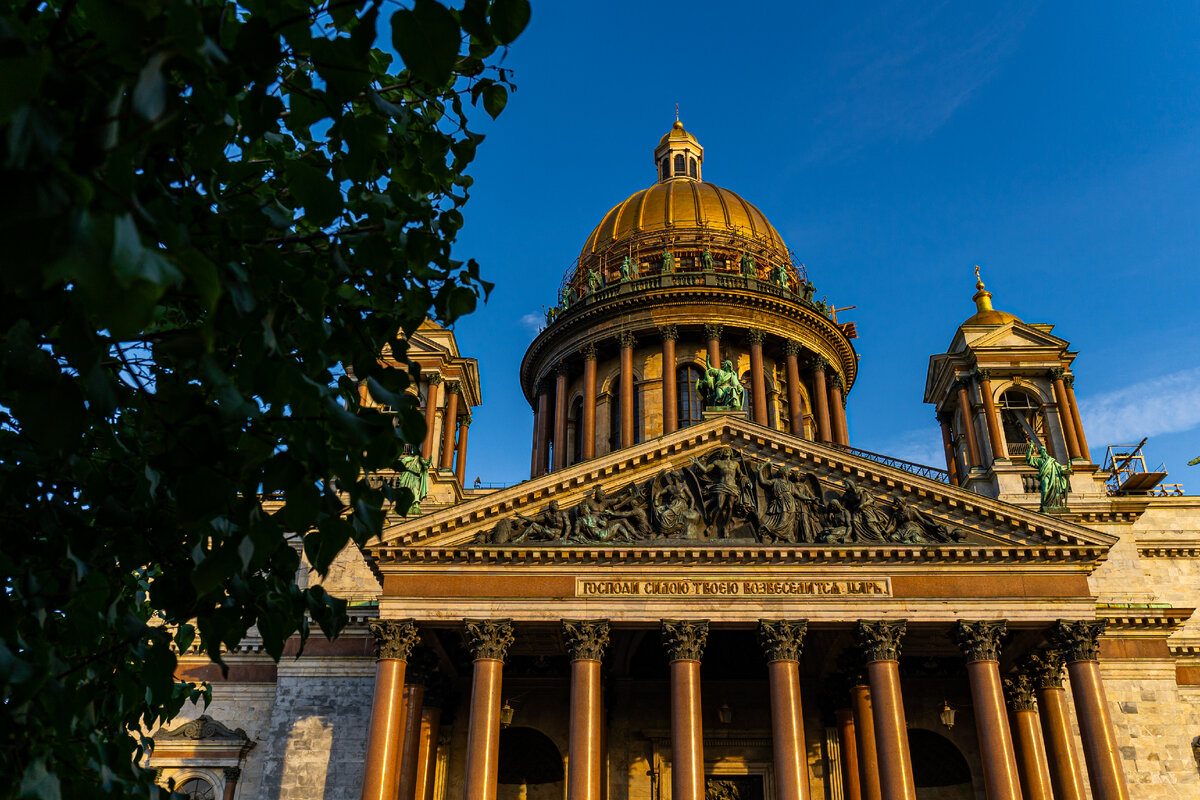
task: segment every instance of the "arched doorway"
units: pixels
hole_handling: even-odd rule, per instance
[[[564,774],[563,757],[552,740],[540,731],[527,727],[509,727],[501,731],[499,739],[498,780],[498,800],[560,800],[564,795]]]
[[[974,796],[969,765],[959,749],[945,737],[933,731],[921,729],[909,729],[908,736],[917,800],[973,800]]]

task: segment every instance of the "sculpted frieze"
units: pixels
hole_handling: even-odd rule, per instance
[[[478,537],[479,544],[602,545],[652,542],[733,540],[777,544],[938,544],[964,541],[967,532],[934,519],[896,495],[879,495],[847,479],[833,488],[827,488],[811,473],[770,462],[757,461],[726,445],[679,468],[661,471],[651,479],[625,485],[610,494],[599,484],[574,506],[565,510],[555,500],[533,515],[515,513]]]

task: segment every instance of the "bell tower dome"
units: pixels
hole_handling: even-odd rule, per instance
[[[679,178],[685,178],[698,181],[702,180],[703,148],[695,137],[684,129],[683,125],[677,118],[670,131],[662,137],[654,152],[654,159],[658,173],[658,179],[660,183]]]

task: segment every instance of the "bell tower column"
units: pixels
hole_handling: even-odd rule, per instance
[[[596,348],[592,343],[583,347],[581,351],[584,361],[583,396],[583,409],[581,455],[585,461],[595,457],[596,402]]]
[[[1002,430],[994,402],[990,380],[990,371],[986,369],[978,369],[977,375],[985,412],[985,419],[993,460],[1007,458],[1007,452],[1003,439]]]
[[[472,416],[468,414],[460,419],[456,454],[455,461],[455,469],[456,475],[460,488],[465,487],[465,463],[468,441],[468,435],[469,427],[472,421]]]
[[[1022,800],[1013,747],[1012,736],[1006,714],[998,663],[1000,640],[1006,629],[1005,621],[986,621],[968,622],[960,620],[950,636],[965,656],[983,768],[986,794],[989,800]]]
[[[1080,448],[1082,457],[1091,462],[1090,451],[1086,438],[1073,388],[1075,378],[1074,374],[1068,374],[1063,377],[1066,393],[1070,406],[1070,412],[1076,434],[1077,442]]]
[[[705,790],[701,701],[700,664],[707,637],[708,621],[662,620],[662,639],[669,655],[672,750],[671,783],[671,796],[673,800],[704,800]]]
[[[662,398],[664,434],[673,432],[678,429],[677,376],[676,371],[676,341],[678,337],[678,329],[676,325],[665,325],[660,328],[662,339]]]
[[[443,419],[443,437],[439,467],[441,469],[448,470],[452,468],[455,445],[455,436],[457,423],[460,383],[456,380],[450,380],[446,382],[447,404]]]
[[[964,424],[964,430],[967,440],[969,460],[968,470],[982,466],[975,428],[973,407],[968,394],[969,380],[960,376],[956,381],[960,407]]]
[[[817,420],[817,441],[828,444],[831,440],[828,394],[825,373],[830,363],[822,356],[816,356],[812,361],[813,397]]]
[[[876,621],[860,620],[857,629],[857,639],[866,667],[870,683],[870,694],[878,758],[879,780],[882,800],[915,800],[916,794],[899,678],[898,661],[901,640],[906,630],[906,621]]]
[[[951,413],[943,410],[935,413],[941,429],[948,474],[952,485],[958,483],[957,464],[950,425]]]
[[[807,625],[807,621],[759,620],[759,640],[768,661],[768,671],[777,800],[809,800],[807,753],[804,735],[799,678],[799,658]]]
[[[1056,403],[1058,407],[1060,424],[1067,446],[1069,456],[1071,460],[1082,457],[1075,434],[1074,424],[1071,413],[1071,408],[1066,392],[1064,381],[1065,370],[1060,367],[1051,369],[1051,376]]]
[[[603,711],[601,699],[601,661],[609,640],[609,623],[605,621],[576,621],[564,620],[562,624],[564,640],[571,658],[570,723],[567,785],[567,800],[600,800],[603,774]]]
[[[436,412],[439,404],[438,387],[442,382],[442,376],[438,373],[431,373],[428,378],[428,386],[426,399],[425,418],[427,429],[422,445],[422,457],[428,460],[433,460],[434,439],[436,423]]]

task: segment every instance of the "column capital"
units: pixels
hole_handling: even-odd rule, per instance
[[[665,620],[661,621],[661,634],[664,645],[672,661],[681,661],[685,660],[700,661],[706,644],[709,622],[705,620]]]
[[[1035,695],[1036,682],[1031,675],[1020,673],[1003,679],[1004,692],[1005,698],[1011,710],[1016,712],[1037,710]]]
[[[469,414],[459,417],[458,423],[461,428],[468,428],[471,424],[473,417]]]
[[[469,649],[475,660],[489,660],[504,661],[508,649],[514,639],[512,620],[504,619],[468,620],[464,624]]]
[[[1057,647],[1061,650],[1067,663],[1098,660],[1099,648],[1099,638],[1107,624],[1102,620],[1084,620],[1078,621],[1058,620],[1055,628],[1052,633],[1052,638]]]
[[[419,633],[413,619],[397,620],[388,620],[374,619],[368,621],[368,627],[374,638],[377,659],[393,659],[407,661],[419,638]]]
[[[535,381],[534,386],[534,391],[535,395],[548,394],[550,382],[547,376],[543,376]]]
[[[761,344],[764,340],[766,335],[764,331],[755,328],[751,328],[746,331],[745,337],[750,344]]]
[[[1064,675],[1064,659],[1062,654],[1059,650],[1050,649],[1030,653],[1022,660],[1021,671],[1031,676],[1038,689],[1063,689]]]
[[[723,326],[712,324],[704,324],[704,331],[706,339],[711,340],[713,339],[720,340],[723,332]]]
[[[968,622],[960,619],[950,634],[952,641],[960,648],[968,663],[983,661],[998,661],[1001,640],[1006,630],[1006,621],[1002,620]]]
[[[1066,374],[1063,379],[1065,383],[1068,387],[1073,387],[1074,382],[1075,378],[1074,374]]]
[[[935,411],[935,416],[938,422],[948,424],[952,422],[954,417],[954,413],[947,409]]]
[[[759,619],[758,639],[768,662],[775,661],[799,661],[803,643],[808,624],[806,620],[773,620]]]
[[[803,348],[800,343],[794,340],[789,340],[784,341],[783,351],[786,356],[798,356]]]
[[[969,390],[971,386],[971,378],[969,373],[957,374],[952,384],[955,391],[962,391]]]
[[[901,640],[906,631],[906,621],[870,620],[859,620],[856,631],[857,643],[865,662],[882,661],[898,661],[900,650]]]
[[[609,643],[610,625],[607,620],[562,620],[563,639],[572,661],[581,660],[602,661],[603,655]]]
[[[240,767],[233,766],[223,768],[223,776],[227,782],[235,782],[240,779],[242,771]]]
[[[446,390],[448,394],[455,394],[459,393],[461,386],[460,381],[456,380],[446,380]]]
[[[436,372],[432,372],[427,376],[427,381],[431,386],[435,386],[441,384],[444,380],[441,373]]]
[[[827,371],[830,366],[830,362],[824,357],[820,355],[816,355],[810,359],[809,365],[814,371],[818,371],[823,373]]]
[[[553,370],[556,376],[568,376],[570,372],[570,368],[566,361],[560,360],[554,366]]]
[[[1065,378],[1066,373],[1066,369],[1062,367],[1052,367],[1049,372],[1052,379],[1057,380],[1061,380]]]
[[[827,379],[828,385],[832,388],[841,390],[844,386],[844,380],[841,373],[834,371]]]
[[[595,361],[597,358],[597,350],[594,343],[588,343],[579,348],[579,351],[585,361]]]
[[[636,338],[633,333],[626,331],[616,334],[615,338],[621,348],[632,348],[636,342]]]
[[[677,340],[679,336],[678,326],[673,324],[660,326],[659,329],[660,333],[663,339],[670,340]]]
[[[977,369],[975,373],[978,380],[983,381],[990,381],[991,377],[991,369]]]

